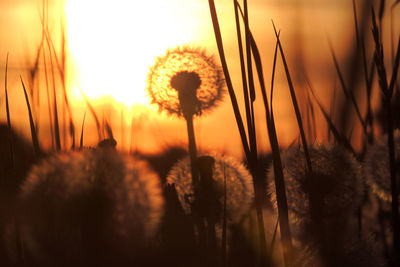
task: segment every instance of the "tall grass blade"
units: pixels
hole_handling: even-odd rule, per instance
[[[308,147],[304,131],[304,129],[301,116],[299,106],[296,97],[294,88],[288,67],[286,60],[280,40],[280,39],[275,26],[273,22],[272,22],[276,38],[277,38],[278,45],[281,57],[283,62],[286,75],[288,83],[291,96],[292,102],[295,112],[298,125],[302,142],[305,156],[309,172],[312,173],[312,169],[311,162],[309,154]]]
[[[244,60],[243,47],[241,33],[240,24],[238,15],[238,11],[239,5],[237,1],[238,0],[234,0],[235,21],[236,25],[238,43],[239,53],[241,72],[243,91],[246,115],[248,131],[249,135],[250,143],[251,143],[250,132],[251,133],[253,128],[252,125],[253,123],[251,114],[250,109],[249,92],[247,82],[246,69]],[[250,144],[251,148],[253,146]]]
[[[58,59],[56,51],[53,43],[51,39],[50,38],[50,43],[52,48],[56,64],[59,74],[63,91],[63,97],[64,103],[68,113],[69,119],[69,133],[72,140],[72,147],[75,147],[75,126],[73,120],[73,113],[72,113],[68,97],[68,95],[66,87],[66,62],[67,58],[66,45],[66,37],[64,25],[63,23],[61,26],[61,34],[62,32],[61,41],[61,65]]]
[[[388,85],[385,66],[383,56],[383,44],[381,43],[380,34],[376,22],[374,9],[372,7],[372,20],[373,28],[372,30],[375,43],[376,64],[378,72],[380,88],[384,96],[384,101],[386,110],[387,136],[387,140],[389,152],[390,179],[392,203],[392,216],[393,238],[393,258],[395,266],[400,266],[400,236],[399,213],[398,184],[396,176],[396,170],[397,168],[395,158],[396,160],[393,127],[393,113],[391,100],[392,100],[394,84],[396,83],[398,69],[400,58],[400,36],[395,62],[393,69],[396,72],[392,74],[390,85]]]
[[[44,49],[43,50],[43,54],[42,52],[44,67],[45,82],[46,86],[47,102],[49,118],[50,124],[49,122],[50,128],[51,144],[54,151],[55,144],[54,131],[52,120],[53,121],[51,105],[51,97],[49,87],[49,79],[48,75],[47,66],[46,55]]]
[[[276,190],[278,210],[280,223],[281,235],[283,245],[285,262],[286,265],[290,265],[291,261],[292,246],[291,233],[289,225],[287,202],[285,188],[282,165],[280,156],[279,147],[274,120],[270,113],[263,72],[259,50],[255,41],[250,31],[250,39],[252,51],[262,94],[266,117],[268,134],[272,151]],[[274,56],[273,75],[271,82],[271,91],[273,91],[273,83],[275,74],[276,56]],[[277,47],[275,50],[275,55],[277,54]]]
[[[314,105],[312,101],[308,91],[307,92],[306,104],[307,120],[307,129],[309,133],[309,138],[310,142],[314,142],[317,134],[316,130],[315,115],[314,109]]]
[[[367,134],[368,143],[372,144],[373,140],[373,122],[371,104],[371,100],[372,82],[368,73],[368,65],[366,57],[365,41],[363,36],[360,35],[359,27],[358,22],[357,10],[355,0],[353,0],[352,3],[356,38],[357,42],[357,46],[361,51],[363,69],[366,89],[367,103],[367,110],[366,115],[364,121],[365,125],[364,126],[364,130]],[[367,126],[369,126],[370,133],[368,131]],[[374,62],[371,67],[374,68]]]
[[[53,104],[54,120],[54,124],[56,151],[61,151],[61,143],[60,130],[58,114],[58,108],[57,99],[56,86],[54,70],[53,59],[53,55],[49,47],[50,68],[51,72],[52,83],[53,95]],[[48,40],[48,44],[49,46],[49,42]]]
[[[329,44],[331,53],[334,63],[336,71],[340,81],[341,87],[347,99],[349,99],[353,105],[355,109],[357,117],[361,124],[363,129],[363,132],[367,137],[368,135],[366,127],[365,122],[362,117],[359,107],[356,101],[353,93],[349,90],[347,88],[345,84],[344,79],[337,60],[334,50],[330,41],[329,40]]]
[[[27,106],[28,110],[31,133],[31,136],[34,149],[34,152],[37,158],[38,157],[41,155],[38,138],[36,131],[32,114],[31,107],[29,101],[29,100],[25,86],[25,85],[21,76],[20,77],[24,93]]]
[[[10,157],[13,169],[15,169],[15,158],[14,143],[12,131],[12,127],[10,117],[9,103],[8,94],[8,60],[9,56],[8,52],[6,57],[5,76],[5,97],[6,109],[6,113],[8,129],[8,133],[10,148],[11,153]]]
[[[253,73],[251,65],[251,60],[248,59],[248,77],[250,96],[250,102],[246,91],[244,92],[246,105],[246,111],[248,126],[250,145],[250,158],[247,159],[253,176],[253,182],[255,194],[256,212],[259,231],[259,236],[261,255],[261,263],[264,264],[267,254],[267,244],[265,234],[263,213],[262,208],[265,201],[265,194],[263,188],[265,178],[263,173],[258,172],[257,147],[254,113],[253,103],[255,99],[255,92],[251,93],[254,89]],[[252,52],[257,53],[258,57],[257,59],[260,60],[259,53],[257,47],[254,48],[255,43],[248,25],[248,18],[246,22],[246,16],[241,9],[239,4],[235,0],[235,14],[237,14],[239,10],[245,23],[246,37],[246,50],[247,56],[251,58]],[[245,2],[245,14],[247,7],[247,2]],[[242,62],[243,70],[244,68],[244,62]],[[242,73],[242,78],[246,74]],[[261,61],[257,62],[262,66],[261,65]]]
[[[247,0],[244,0],[243,4],[244,6],[244,16],[245,32],[246,48],[247,70],[248,80],[248,84],[250,99],[250,118],[248,118],[248,122],[250,120],[249,134],[250,148],[254,164],[256,164],[257,160],[257,150],[256,131],[255,127],[254,106],[254,102],[256,98],[252,66],[251,48],[250,39],[251,31],[250,33],[249,22],[248,9]]]
[[[242,119],[233,87],[230,77],[228,67],[226,62],[221,33],[215,6],[214,0],[209,0],[209,4],[211,17],[212,21],[218,49],[220,57],[221,63],[223,69],[226,82],[231,101],[239,131],[244,151],[247,159],[250,155],[250,151],[245,131]]]
[[[98,138],[100,142],[102,138],[101,129],[100,123],[97,115],[95,111],[88,98],[81,89],[80,91],[93,117],[94,118],[98,133]]]
[[[292,246],[291,233],[289,225],[288,209],[287,202],[284,179],[281,157],[280,156],[279,146],[276,131],[275,122],[273,114],[272,102],[274,87],[276,64],[278,47],[278,43],[276,43],[274,54],[271,82],[271,112],[270,114],[264,80],[262,74],[263,73],[262,69],[261,60],[258,52],[254,53],[255,57],[256,66],[260,83],[266,115],[268,133],[273,157],[273,162],[276,194],[277,198],[278,214],[278,218],[280,226],[281,237],[283,245],[285,264],[290,267],[292,259]],[[255,41],[253,46],[256,48]],[[271,256],[272,252],[270,252]]]
[[[397,82],[398,75],[400,62],[400,36],[399,36],[397,48],[397,50],[393,66],[392,75],[389,87],[389,91],[390,91],[393,93],[395,85]]]
[[[110,139],[114,139],[113,132],[110,124],[107,119],[105,122],[105,129],[107,133],[107,137]]]
[[[357,155],[353,148],[347,139],[342,135],[340,133],[336,127],[335,126],[331,119],[331,117],[325,109],[322,104],[318,97],[316,95],[309,80],[307,78],[307,81],[308,87],[317,104],[325,119],[327,123],[329,128],[333,135],[336,141],[337,142],[342,145],[351,152],[352,152],[353,155],[357,157]]]

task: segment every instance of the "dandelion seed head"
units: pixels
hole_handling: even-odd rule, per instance
[[[311,182],[303,150],[295,147],[289,149],[281,154],[289,214],[291,222],[298,223],[309,220],[310,212],[310,193],[318,194],[324,218],[333,218],[337,216],[341,217],[354,211],[361,201],[362,195],[361,168],[355,158],[349,153],[343,149],[337,146],[332,146],[318,145],[309,147],[310,156],[314,177],[313,182]],[[269,186],[268,190],[271,196],[271,199],[276,208],[276,198],[273,166],[270,167],[269,174]]]
[[[388,202],[392,202],[391,191],[391,185],[388,142],[387,139],[387,135],[384,135],[371,146],[367,150],[363,164],[363,169],[367,184],[369,185],[373,193],[380,199]],[[394,131],[395,161],[396,166],[400,166],[400,130],[398,129]],[[400,167],[397,167],[396,174],[397,179],[399,182],[400,172]]]
[[[84,253],[97,246],[101,246],[117,250],[125,246],[140,246],[154,235],[163,213],[163,199],[158,177],[147,166],[144,162],[118,152],[114,149],[104,148],[95,149],[54,155],[33,167],[21,189],[20,199],[23,212],[22,216],[23,234],[28,248],[33,255],[40,258],[59,255],[63,250],[78,247],[79,243],[85,248],[80,248],[81,252],[71,250],[69,256],[73,259],[75,254]]]
[[[207,55],[203,49],[185,46],[167,49],[166,54],[157,58],[154,65],[150,69],[148,76],[147,86],[147,90],[152,102],[157,104],[161,110],[163,110],[170,114],[174,114],[179,116],[183,116],[185,111],[185,104],[192,107],[192,115],[199,115],[215,106],[222,98],[224,91],[225,81],[221,69],[217,64],[214,57]]]
[[[226,179],[226,202],[227,210],[226,210],[228,219],[233,222],[238,222],[249,210],[254,197],[254,191],[252,181],[252,177],[244,165],[229,157],[224,156],[214,155],[213,179],[219,199],[219,203],[223,206],[224,200],[224,179]],[[170,184],[175,184],[175,186],[180,202],[186,213],[190,214],[191,210],[190,204],[185,200],[185,196],[192,195],[194,194],[192,183],[190,161],[189,157],[186,157],[175,164],[167,177],[167,182]]]

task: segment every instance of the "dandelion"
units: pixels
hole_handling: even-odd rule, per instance
[[[348,214],[354,212],[361,202],[362,196],[362,184],[360,176],[360,166],[354,157],[348,152],[337,146],[333,146],[318,145],[309,148],[310,156],[313,169],[313,180],[309,175],[304,153],[301,149],[292,147],[282,154],[282,159],[289,214],[292,222],[298,223],[310,220],[310,194],[316,195],[319,203],[313,203],[319,208],[322,218],[344,218]],[[272,201],[276,207],[275,185],[271,182],[268,186]],[[269,181],[273,181],[273,166],[269,171]]]
[[[148,78],[148,85],[147,89],[153,102],[158,104],[161,110],[166,110],[168,113],[183,116],[187,123],[188,141],[188,149],[190,157],[190,161],[191,181],[194,187],[195,198],[199,196],[197,187],[198,181],[197,150],[193,122],[193,115],[201,115],[203,111],[211,109],[222,97],[224,86],[224,81],[221,69],[215,62],[214,58],[206,55],[205,51],[198,48],[180,47],[173,49],[169,49],[165,55],[157,58],[155,64],[150,70]],[[203,224],[199,221],[198,224]]]
[[[210,207],[208,208],[220,211],[218,216],[222,216],[221,212],[224,204],[225,190],[224,192],[226,180],[226,209],[227,217],[231,222],[235,223],[239,222],[244,215],[249,211],[254,196],[254,192],[252,183],[252,179],[250,174],[244,165],[231,158],[224,156],[214,155],[214,166],[212,170],[213,187],[218,201],[218,206]],[[188,157],[186,157],[173,166],[167,178],[167,182],[175,185],[179,200],[186,213],[191,213],[191,200],[190,196],[193,196],[194,192],[191,180],[190,162]],[[218,222],[222,222],[222,218],[220,217]]]
[[[153,102],[157,104],[161,110],[165,110],[170,114],[174,114],[180,116],[188,116],[199,115],[215,106],[222,98],[224,91],[224,87],[225,83],[221,69],[216,63],[214,57],[206,55],[205,51],[199,48],[190,48],[185,46],[183,47],[178,47],[168,50],[164,56],[158,57],[149,72],[147,90]]]
[[[159,223],[163,208],[163,202],[161,190],[157,176],[147,168],[144,162],[122,154],[109,147],[101,148],[55,155],[43,161],[31,170],[25,183],[22,187],[20,198],[23,211],[22,218],[22,231],[28,252],[37,260],[42,261],[56,262],[63,259],[72,264],[83,259],[103,259],[107,256],[110,261],[116,260],[112,255],[133,255],[132,248],[142,248],[148,239],[153,236]],[[97,255],[106,249],[108,255]]]
[[[383,135],[373,146],[369,147],[366,153],[363,166],[364,174],[365,175],[367,184],[371,187],[373,193],[380,199],[391,203],[392,198],[391,193],[389,157],[389,152],[387,144],[387,135]],[[396,166],[400,166],[400,130],[394,130],[394,147],[396,159]],[[400,168],[398,167],[396,171],[396,176],[398,180],[400,176]]]

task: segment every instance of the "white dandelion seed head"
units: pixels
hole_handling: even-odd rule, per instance
[[[147,81],[147,91],[153,103],[157,104],[161,110],[163,110],[172,115],[183,116],[187,107],[190,106],[190,114],[199,116],[206,111],[212,110],[222,99],[225,89],[225,82],[222,70],[213,56],[207,55],[205,50],[197,47],[183,46],[177,47],[168,49],[164,55],[156,58],[154,65],[150,68]],[[185,85],[181,88],[186,90],[178,92],[178,84]],[[186,85],[190,85],[188,89]]]
[[[213,155],[214,160],[213,179],[215,183],[217,193],[219,197],[219,202],[222,206],[224,202],[224,179],[226,179],[226,198],[227,216],[230,221],[237,223],[249,210],[254,197],[254,190],[252,182],[252,178],[249,172],[243,164],[229,157],[217,155]],[[185,211],[188,215],[191,211],[190,204],[185,200],[185,196],[194,194],[192,183],[190,161],[189,157],[185,157],[173,166],[167,177],[167,183],[174,184],[181,204]]]
[[[363,192],[363,188],[361,178],[361,169],[360,165],[354,157],[348,152],[337,146],[316,145],[309,147],[310,158],[314,175],[314,184],[310,186],[310,178],[308,174],[308,170],[303,150],[296,147],[291,148],[281,154],[289,214],[291,222],[299,223],[309,219],[310,211],[309,202],[310,190],[318,194],[322,199],[323,213],[325,218],[332,218],[353,212],[361,202]],[[273,203],[276,208],[276,196],[273,165],[269,168],[268,179],[269,183],[268,188]]]
[[[367,183],[370,187],[373,193],[380,199],[389,202],[392,200],[391,191],[390,165],[389,160],[388,138],[387,135],[384,135],[375,142],[372,146],[368,148],[364,159],[363,166],[363,170],[365,178]],[[400,130],[398,129],[394,131],[395,156],[396,156],[395,163],[396,161],[396,166],[400,166]],[[398,182],[400,178],[400,167],[397,167],[396,176]]]

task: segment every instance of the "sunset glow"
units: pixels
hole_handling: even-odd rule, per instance
[[[163,0],[139,1],[132,1],[118,0],[114,1],[76,0],[66,0],[67,31],[68,41],[73,67],[72,96],[81,97],[79,90],[73,90],[80,87],[89,98],[94,99],[110,96],[117,101],[129,106],[136,104],[148,104],[145,90],[148,69],[154,63],[154,58],[164,53],[167,48],[180,44],[190,42],[193,36],[192,23],[182,23],[182,16],[190,14],[181,14],[175,7]]]

